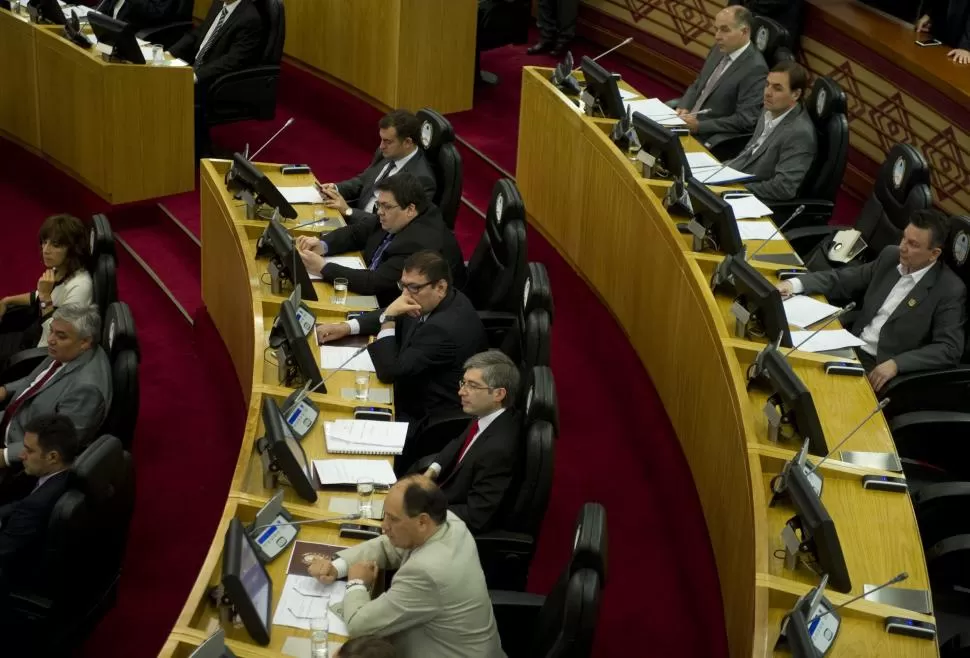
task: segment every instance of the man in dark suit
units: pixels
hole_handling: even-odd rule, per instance
[[[352,225],[323,234],[320,239],[301,236],[297,241],[297,247],[308,272],[319,275],[329,283],[338,277],[347,279],[349,291],[363,295],[376,295],[381,306],[389,304],[399,296],[398,282],[406,259],[420,250],[433,250],[444,256],[451,268],[451,274],[459,289],[464,286],[467,274],[460,248],[453,234],[444,223],[439,210],[427,200],[421,182],[412,174],[405,172],[396,176],[388,177],[378,183],[377,215],[368,217]],[[356,269],[326,261],[326,256],[362,250],[366,268]]]
[[[537,20],[540,36],[540,41],[526,50],[529,55],[547,52],[556,57],[564,54],[569,44],[575,37],[579,4],[579,0],[538,0],[537,15]]]
[[[69,470],[79,450],[78,438],[73,424],[69,418],[58,414],[34,417],[27,425],[20,457],[25,471],[14,478],[15,482],[0,508],[0,591],[19,581],[36,581],[35,561],[41,553],[50,514],[57,501],[66,490],[69,482]]]
[[[873,262],[815,273],[776,284],[784,297],[794,294],[820,294],[845,299],[863,298],[861,312],[850,330],[866,343],[856,351],[860,360],[869,373],[869,381],[878,393],[896,374],[950,367],[958,363],[964,350],[966,295],[966,285],[939,259],[947,234],[947,218],[936,210],[919,210],[914,213],[903,234],[900,245],[886,247]]]
[[[792,61],[783,61],[773,67],[767,78],[763,95],[765,111],[759,120],[751,139],[739,155],[727,162],[728,166],[755,176],[755,180],[745,185],[765,203],[790,200],[796,197],[816,155],[817,143],[814,124],[801,102],[807,86],[807,73],[802,66]]]
[[[710,52],[697,79],[692,83],[678,103],[677,112],[694,135],[710,149],[725,140],[740,135],[750,134],[755,127],[762,109],[763,90],[768,68],[761,54],[751,42],[751,13],[743,7],[733,6],[721,10],[715,17],[715,45]]]
[[[517,396],[520,376],[517,366],[502,351],[491,350],[475,355],[466,361],[464,377],[458,386],[463,412],[474,418],[467,429],[437,454],[424,474],[436,481],[448,499],[449,509],[464,521],[473,535],[489,530],[498,522],[504,498],[513,481],[520,451],[520,421],[511,407]]]
[[[436,189],[436,177],[420,145],[421,135],[421,122],[413,113],[399,109],[384,116],[379,123],[381,159],[354,178],[338,183],[328,183],[321,186],[321,191],[325,197],[324,204],[339,211],[345,218],[347,224],[352,225],[365,219],[376,217],[377,192],[376,185],[383,180],[401,173],[410,173],[418,179],[428,199],[433,199]]]
[[[970,63],[970,0],[924,0],[921,9],[922,14],[915,24],[915,30],[921,34],[917,38],[926,40],[928,32],[935,38],[951,48],[948,55],[954,62],[964,64]]]
[[[397,417],[415,422],[460,408],[458,384],[464,372],[463,363],[487,345],[483,324],[468,298],[453,287],[450,266],[440,254],[426,250],[412,254],[405,260],[398,284],[402,294],[383,310],[376,310],[344,323],[319,325],[315,333],[322,344],[353,334],[377,335],[368,348],[378,378],[381,382],[394,384]]]
[[[188,62],[193,66],[196,83],[203,90],[221,75],[243,69],[259,61],[265,38],[263,21],[252,0],[215,0],[205,20],[197,27],[183,36],[170,50],[171,54]]]
[[[103,0],[97,6],[96,10],[101,13],[132,25],[137,30],[164,25],[182,19],[188,20],[192,17],[181,17],[177,16],[179,0]]]

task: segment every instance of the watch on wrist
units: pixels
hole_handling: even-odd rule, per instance
[[[387,315],[386,311],[381,314],[379,320],[381,324],[388,322],[396,322],[396,316],[391,316]]]
[[[353,208],[352,208],[348,206],[343,212],[344,216],[347,217],[351,217],[353,213]]]
[[[347,588],[354,586],[360,586],[366,588],[366,585],[362,579],[351,579],[347,581]]]
[[[51,302],[40,299],[39,302],[39,306],[41,310],[45,310],[49,307],[51,306]]]

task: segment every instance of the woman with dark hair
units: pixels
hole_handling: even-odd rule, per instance
[[[48,217],[40,228],[39,243],[45,270],[38,281],[36,291],[0,298],[0,366],[4,366],[11,355],[22,349],[34,346],[46,347],[51,315],[56,308],[68,304],[93,304],[93,286],[91,277],[86,268],[89,252],[87,233],[79,218],[63,214]]]

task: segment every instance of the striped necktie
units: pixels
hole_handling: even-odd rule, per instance
[[[229,12],[228,8],[224,7],[221,12],[216,26],[209,39],[205,42],[196,57],[195,62],[196,65],[203,63],[207,54],[223,27],[225,22],[229,16]]]
[[[370,271],[375,271],[380,266],[382,257],[393,238],[395,234],[388,233],[374,252],[369,267]]]

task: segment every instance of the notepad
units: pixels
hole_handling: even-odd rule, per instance
[[[351,420],[342,419],[323,423],[327,451],[332,454],[353,454],[398,455],[402,453],[407,434],[408,422],[391,422],[367,420]]]
[[[325,262],[335,264],[352,269],[366,269],[366,266],[361,258],[356,256],[329,256],[325,257]]]
[[[784,236],[780,232],[776,232],[776,228],[771,222],[765,221],[738,221],[739,234],[742,240],[784,240]]]
[[[294,187],[280,187],[279,189],[285,200],[291,204],[318,204],[323,203],[323,199],[317,189],[313,186],[298,186]]]
[[[754,195],[749,195],[737,196],[731,195],[723,198],[731,207],[737,220],[750,219],[756,219],[772,215],[773,211]],[[783,236],[779,233],[776,239],[783,239]]]
[[[690,152],[685,154],[685,160],[692,171],[695,169],[718,168],[722,165],[718,160],[708,153],[704,152]]]
[[[352,359],[351,358],[359,348],[324,345],[320,348],[321,356],[321,368],[328,370],[333,370],[337,369],[344,370],[376,372],[375,368],[371,359],[369,352],[365,350]]]
[[[814,332],[806,330],[800,331],[791,331],[792,344],[802,351],[811,352],[823,352],[861,346],[865,344],[865,342],[845,329],[835,329],[833,330],[822,330],[812,336]]]
[[[753,175],[724,166],[718,165],[717,167],[691,168],[692,175],[700,182],[711,185],[723,185],[746,181],[754,179]]]
[[[675,110],[671,108],[658,99],[654,98],[625,102],[624,105],[632,112],[638,112],[658,123],[667,126],[675,126],[686,125],[684,121],[677,115]]]
[[[360,479],[365,478],[371,479],[376,486],[389,487],[398,481],[388,460],[340,459],[329,459],[327,460],[314,460],[313,465],[323,486],[332,485],[355,485]]]
[[[839,308],[804,295],[796,295],[783,302],[785,312],[789,324],[802,328],[807,327],[831,316],[839,311]]]

